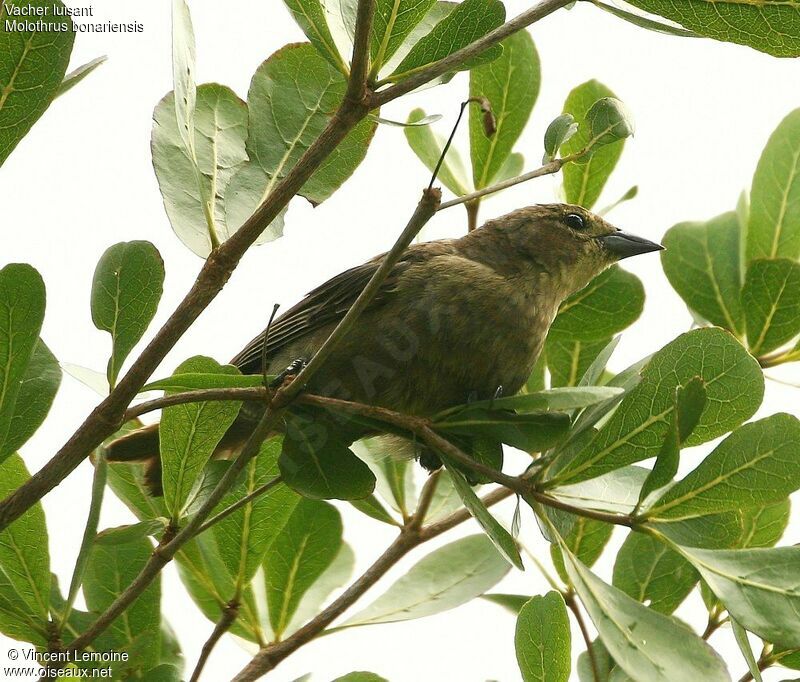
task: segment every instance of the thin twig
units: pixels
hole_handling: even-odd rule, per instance
[[[568,607],[572,612],[577,622],[586,645],[591,667],[593,678],[595,682],[601,682],[599,667],[591,636],[584,618],[576,599],[574,592],[568,591],[563,594],[565,602]]]
[[[224,401],[268,401],[271,396],[263,386],[256,387],[200,389],[167,395],[137,404],[127,410],[123,418],[123,423],[133,420],[144,414],[180,404],[199,402]]]
[[[487,187],[442,203],[439,208],[440,211],[450,207],[466,203],[468,206],[476,200],[483,197],[527,181],[532,179],[559,172],[564,165],[569,162],[574,161],[582,156],[586,153],[587,149],[584,149],[577,152],[561,158],[556,159],[534,170],[524,174],[495,184]]]
[[[193,672],[190,678],[189,682],[197,682],[210,655],[219,640],[232,625],[238,616],[239,608],[239,602],[237,598],[229,602],[223,610],[220,618],[210,636],[204,644]]]

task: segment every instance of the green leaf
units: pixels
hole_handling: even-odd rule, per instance
[[[759,365],[730,334],[718,328],[705,328],[684,333],[653,355],[642,374],[641,382],[626,394],[616,411],[588,446],[566,464],[556,476],[559,482],[583,480],[601,475],[606,472],[656,455],[666,434],[675,404],[675,389],[699,375],[706,385],[707,404],[695,429],[687,441],[687,445],[696,445],[717,437],[735,428],[755,413],[763,398],[764,380]]]
[[[563,168],[564,188],[567,202],[590,208],[596,203],[610,175],[617,163],[622,152],[624,140],[620,140],[595,150],[582,164],[570,163]],[[578,152],[585,148],[592,138],[591,127],[586,117],[592,105],[598,100],[605,97],[614,97],[614,92],[596,80],[590,80],[574,88],[568,96],[564,106],[564,113],[572,114],[579,127],[577,133],[561,147],[561,155],[564,156]]]
[[[745,45],[774,56],[800,56],[800,9],[793,2],[785,3],[780,0],[766,0],[762,2],[731,0],[721,0],[714,2],[707,0],[689,0],[679,3],[674,3],[667,0],[633,0],[630,4],[651,13],[667,18],[700,35],[718,40]]]
[[[48,107],[57,94],[68,65],[74,39],[74,33],[70,17],[56,17],[56,9],[63,13],[64,5],[58,0],[9,0],[0,6],[0,166]],[[36,27],[36,16],[12,15],[13,9],[24,10],[29,7],[42,11],[44,27],[55,25],[61,30],[38,31],[27,29]]]
[[[589,479],[575,484],[556,487],[551,491],[554,496],[578,508],[625,514],[631,513],[636,505],[641,487],[649,474],[649,470],[641,467],[631,466],[626,466],[595,478]]]
[[[156,518],[138,522],[138,523],[114,527],[105,530],[99,533],[96,537],[95,542],[101,544],[115,544],[126,543],[150,536],[158,535],[168,526],[169,520],[165,517],[156,517]]]
[[[629,112],[621,101],[613,97],[603,97],[595,102],[586,113],[586,120],[591,132],[590,144],[593,150],[597,147],[604,146],[631,136],[634,132],[634,124]]]
[[[470,72],[470,96],[488,98],[496,124],[496,130],[490,138],[486,136],[483,123],[483,114],[478,107],[471,106],[469,116],[470,145],[474,185],[479,190],[494,182],[526,125],[539,93],[541,78],[539,57],[530,34],[523,29],[502,41],[503,51],[501,56],[490,63],[474,68]]]
[[[748,268],[742,294],[742,304],[744,308],[747,327],[748,344],[753,355],[757,357],[774,350],[795,338],[800,332],[800,263],[785,259],[753,261]]]
[[[394,54],[381,69],[382,73],[391,74],[418,42],[427,35],[446,17],[457,7],[457,3],[449,0],[437,0],[431,7],[424,17],[408,35]],[[448,82],[455,75],[451,73],[435,79],[417,90],[421,90]],[[340,2],[353,2],[353,0],[336,0]],[[348,45],[352,53],[352,39]]]
[[[758,507],[781,500],[800,487],[800,462],[796,455],[800,442],[800,420],[788,414],[781,413],[747,424],[737,429],[729,436],[688,475],[672,487],[645,511],[646,516],[663,522],[684,520],[689,518],[750,507]]]
[[[451,433],[469,436],[480,436],[499,441],[528,452],[537,452],[550,448],[560,440],[569,431],[570,421],[567,415],[555,412],[546,412],[522,414],[511,412],[478,408],[467,408],[457,413],[447,416],[432,423],[433,428],[445,434]]]
[[[515,633],[515,646],[517,659],[524,682],[568,682],[571,668],[570,652],[571,647],[570,624],[564,599],[559,592],[551,591],[543,596],[533,596],[523,607],[518,616]]]
[[[747,632],[735,619],[731,619],[731,625],[738,645],[746,661],[751,674],[755,682],[763,682],[760,669],[754,656],[749,642],[747,636]]]
[[[479,596],[499,582],[511,568],[485,535],[471,535],[452,542],[434,551],[415,564],[382,595],[363,610],[346,621],[343,627],[410,620],[436,614],[459,606]]]
[[[661,542],[647,534],[631,532],[624,541],[616,557],[613,572],[613,585],[637,601],[660,613],[671,614],[687,597],[698,581],[698,574],[691,565],[679,554]]]
[[[590,646],[592,650],[593,658],[590,655],[588,650],[581,653],[578,657],[576,666],[579,682],[610,682],[612,670],[619,670],[600,639],[598,638],[591,642]],[[597,676],[595,674],[595,668],[592,664],[593,659],[596,663]]]
[[[613,528],[610,524],[580,516],[574,516],[574,520],[569,531],[564,537],[564,541],[569,549],[584,565],[591,566],[597,561],[612,535]],[[553,564],[562,580],[568,581],[559,544],[550,544],[550,551]]]
[[[238,414],[240,402],[213,402],[189,403],[166,408],[163,412],[159,430],[164,494],[164,501],[170,517],[177,521],[184,512],[193,487],[201,471],[225,433]],[[177,374],[189,372],[210,372],[231,373],[234,369],[217,363],[209,358],[198,356],[182,363],[176,370]]]
[[[609,338],[601,339],[596,341],[574,340],[566,335],[562,335],[555,333],[547,337],[544,351],[550,375],[550,382],[553,387],[571,387],[577,385],[596,359],[601,351],[608,346]]]
[[[362,671],[355,671],[340,677],[332,682],[389,682],[386,679],[374,673]]]
[[[680,458],[680,448],[695,428],[706,405],[706,393],[704,384],[700,377],[695,377],[684,386],[676,388],[675,408],[672,414],[670,424],[663,443],[658,453],[652,470],[642,487],[639,497],[639,506],[643,503],[650,494],[670,483],[678,471]]]
[[[102,644],[100,650],[129,651],[130,661],[120,663],[120,672],[125,669],[146,670],[158,664],[160,651],[160,598],[161,594],[160,577],[156,577],[140,596],[119,616],[114,620],[95,646]],[[131,542],[110,544],[94,544],[88,557],[82,587],[87,606],[93,613],[103,613],[137,577],[151,556],[153,547],[145,537]]]
[[[169,377],[149,383],[141,389],[141,393],[158,390],[176,393],[198,390],[223,388],[254,388],[263,386],[264,380],[262,375],[249,375],[233,374],[235,367],[231,365],[221,365],[226,373],[200,372],[176,373]]]
[[[652,682],[673,682],[675,670],[681,671],[681,677],[687,679],[693,678],[707,682],[728,682],[730,678],[722,661],[707,644],[678,621],[646,607],[619,590],[603,582],[569,553],[565,551],[565,566],[576,591],[613,659],[631,677]]]
[[[41,277],[35,269],[26,264],[10,264],[0,270],[0,305],[4,311],[0,323],[0,463],[13,452],[12,445],[20,442],[20,437],[24,438],[25,432],[17,433],[11,431],[12,422],[16,429],[24,428],[21,422],[14,423],[17,402],[23,389],[23,382],[30,378],[28,370],[37,345],[45,311],[45,288]],[[27,409],[22,404],[21,411]],[[26,394],[30,402],[31,396]]]
[[[346,585],[349,581],[352,575],[355,563],[355,556],[352,549],[346,543],[342,542],[337,555],[328,567],[307,590],[301,599],[286,630],[286,635],[290,635],[319,613],[333,591]]]
[[[248,115],[247,107],[230,88],[217,84],[204,84],[197,88],[193,119],[194,156],[183,142],[178,124],[174,92],[169,93],[159,102],[154,111],[151,144],[153,163],[166,211],[175,234],[192,252],[201,257],[208,257],[212,247],[209,225],[213,228],[219,240],[224,242],[233,232],[226,222],[223,198],[234,173],[248,159],[245,150]]]
[[[527,595],[512,594],[496,593],[481,595],[481,599],[488,601],[504,608],[517,616],[522,608],[532,598]]]
[[[246,585],[252,579],[264,556],[283,528],[284,529],[301,498],[286,486],[278,485],[213,526],[213,530],[221,558],[233,577],[242,585]],[[218,506],[223,509],[237,502],[278,476],[277,460],[281,449],[281,439],[274,437],[262,444],[258,455],[249,462],[244,472],[244,485],[237,486],[225,495]]]
[[[623,392],[621,388],[602,386],[583,386],[581,387],[563,387],[476,402],[449,409],[439,415],[455,414],[475,408],[489,408],[513,410],[519,413],[526,413],[546,411],[563,411],[583,408],[594,405],[619,395]]]
[[[401,525],[389,513],[374,494],[362,499],[351,500],[350,502],[353,506],[364,514],[374,519],[390,525],[396,526]]]
[[[416,495],[414,480],[414,468],[409,459],[394,456],[392,450],[396,443],[381,437],[359,440],[353,444],[352,449],[370,468],[376,478],[376,489],[381,498],[387,502],[394,510],[404,515],[408,515],[408,510],[412,509]],[[437,491],[442,484],[441,479]]]
[[[559,148],[577,133],[579,127],[571,113],[565,113],[557,117],[549,124],[544,136],[544,149],[543,164],[550,162],[557,156]]]
[[[645,16],[626,11],[618,7],[600,2],[594,2],[596,6],[611,14],[642,28],[661,33],[681,37],[700,37],[697,33],[651,19]]]
[[[395,54],[407,37],[422,20],[434,4],[435,0],[376,0],[370,46],[370,55],[373,66],[372,72],[377,74],[382,66]]]
[[[63,95],[84,79],[102,64],[106,62],[108,58],[105,55],[94,59],[82,65],[65,75],[56,93],[56,97]]]
[[[563,302],[551,327],[550,335],[564,337],[570,340],[595,341],[603,340],[607,344],[610,337],[629,326],[641,315],[644,302],[644,288],[638,277],[622,269],[618,266],[614,266],[593,279],[587,286],[569,297]]]
[[[508,531],[498,522],[476,494],[473,489],[467,482],[463,475],[447,458],[443,456],[443,461],[452,481],[453,486],[467,509],[483,530],[499,552],[512,564],[520,570],[525,570],[522,562],[516,542]]]
[[[677,547],[678,551],[692,563],[712,590],[725,606],[732,617],[745,628],[767,641],[785,647],[800,647],[800,629],[797,625],[797,615],[800,610],[800,547],[787,547],[732,550],[711,550],[695,548]]]
[[[342,525],[340,513],[328,503],[300,498],[287,522],[275,538],[264,561],[264,576],[270,623],[275,634],[280,637],[288,626],[304,594],[335,560],[342,543]]]
[[[47,641],[47,624],[49,612],[51,580],[47,530],[42,504],[38,502],[0,533],[0,632],[10,637],[43,646]],[[4,499],[31,478],[19,454],[11,454],[0,466],[0,497]]]
[[[91,296],[91,313],[95,327],[110,334],[112,341],[112,352],[108,362],[107,376],[110,386],[114,386],[123,363],[135,345],[141,338],[155,315],[163,291],[164,263],[157,249],[150,242],[142,241],[121,242],[107,249],[99,261],[94,274]]]
[[[420,127],[412,125],[426,118],[424,110],[417,108],[411,111],[407,120],[409,126],[404,131],[407,141],[412,150],[429,171],[433,172],[441,155],[445,142],[443,138],[436,134],[430,126]],[[463,162],[456,148],[451,145],[439,170],[437,177],[448,189],[458,196],[463,196],[469,192],[467,180]]]
[[[283,0],[295,20],[311,43],[325,59],[329,61],[333,67],[344,74],[348,73],[348,68],[341,56],[325,17],[326,8],[320,0]]]
[[[419,40],[392,73],[388,80],[396,81],[405,78],[429,64],[437,61],[468,45],[503,23],[505,16],[505,9],[502,3],[497,0],[465,0],[459,4],[426,35]],[[458,69],[468,69],[476,64],[498,58],[502,52],[502,48],[496,45],[487,49],[477,57],[462,64]]]
[[[741,337],[744,331],[744,313],[740,298],[740,291],[743,278],[740,265],[740,226],[736,212],[729,212],[705,222],[688,222],[677,224],[668,230],[662,241],[666,249],[661,254],[663,269],[670,283],[692,311],[712,324],[723,327]]]
[[[746,240],[746,257],[748,262],[760,258],[787,258],[795,260],[800,256],[800,212],[796,209],[800,203],[800,109],[795,109],[784,118],[770,137],[763,151],[755,172],[750,198],[750,209]],[[796,35],[800,32],[800,8],[793,4],[785,6],[781,11],[794,13],[798,28]],[[748,11],[756,11],[756,7],[751,7]]]
[[[8,431],[8,436],[0,454],[15,451],[24,445],[43,423],[49,411],[59,387],[61,379],[61,372],[58,362],[44,342],[40,338],[22,378]]]
[[[684,520],[672,520],[666,523],[655,523],[651,525],[672,541],[685,546],[699,547],[713,549],[724,549],[773,546],[781,537],[789,521],[789,500],[783,500],[774,504],[688,518]]]
[[[321,499],[358,499],[366,497],[374,491],[376,479],[368,466],[352,452],[332,421],[310,418],[306,415],[294,414],[287,418],[287,428],[279,461],[280,471],[286,484],[304,496]]]
[[[346,81],[342,74],[331,66],[310,44],[291,44],[277,51],[255,71],[248,93],[248,111],[249,119],[246,149],[249,161],[238,168],[225,191],[226,223],[229,230],[238,229],[263,201],[279,181],[284,178],[324,129],[343,98],[346,88]],[[364,158],[377,124],[366,119],[356,126],[321,165],[298,193],[316,205],[331,196],[355,170]],[[262,236],[262,240],[275,239],[282,231],[282,219],[277,219]]]

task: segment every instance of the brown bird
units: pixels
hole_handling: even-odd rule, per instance
[[[339,345],[305,388],[310,393],[386,407],[402,413],[426,416],[471,399],[489,399],[499,391],[509,396],[519,391],[528,378],[539,355],[550,326],[563,300],[582,288],[607,267],[624,258],[664,248],[656,243],[621,231],[580,206],[553,204],[522,208],[491,221],[460,238],[425,242],[408,248],[350,334]],[[355,300],[381,263],[383,255],[339,274],[317,288],[271,324],[265,355],[271,368],[295,367],[311,358]],[[149,461],[147,480],[155,490],[160,487],[158,427],[154,424],[120,438],[109,446],[109,460]],[[217,450],[231,451],[244,441],[263,411],[263,404],[245,405]],[[264,332],[251,341],[231,362],[245,374],[261,374]]]

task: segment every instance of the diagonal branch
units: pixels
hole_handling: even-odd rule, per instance
[[[367,94],[367,81],[370,63],[370,43],[375,7],[375,0],[359,0],[357,10],[350,74],[346,97],[355,102],[361,102]]]

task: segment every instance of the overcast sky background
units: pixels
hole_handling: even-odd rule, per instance
[[[1,264],[24,260],[40,270],[48,287],[48,307],[43,336],[60,361],[104,370],[110,338],[93,327],[88,306],[91,280],[97,259],[109,245],[123,240],[146,239],[155,243],[166,260],[166,288],[151,334],[185,294],[202,263],[174,236],[164,211],[152,166],[149,146],[152,108],[171,87],[169,3],[126,0],[95,0],[96,20],[141,21],[143,34],[78,35],[70,68],[107,53],[109,61],[49,109],[0,170],[3,241]],[[562,10],[530,28],[542,61],[542,88],[529,124],[516,149],[525,154],[527,170],[539,165],[544,128],[560,111],[569,89],[593,77],[605,82],[628,106],[638,125],[599,204],[610,203],[635,183],[640,196],[611,213],[609,219],[619,226],[656,240],[675,222],[709,218],[733,208],[741,191],[749,187],[761,149],[780,120],[800,103],[800,72],[794,60],[777,60],[744,47],[661,35],[629,25],[584,2],[570,11]],[[181,360],[200,352],[225,362],[262,328],[274,302],[285,308],[323,280],[392,246],[429,176],[407,146],[401,129],[380,127],[364,163],[338,193],[316,209],[300,198],[291,203],[284,238],[251,251],[221,294],[168,357],[157,375],[166,376]],[[409,623],[354,629],[311,643],[284,663],[269,679],[288,682],[309,671],[322,682],[354,670],[371,670],[395,682],[519,680],[513,649],[514,618],[497,607],[477,601],[457,611]],[[190,1],[197,39],[197,82],[224,82],[245,99],[251,75],[259,64],[284,43],[305,40],[279,0]],[[624,337],[611,365],[618,369],[657,349],[691,326],[691,317],[664,277],[656,255],[625,262],[645,282],[648,298],[643,316]],[[53,568],[66,590],[88,509],[91,467],[86,463],[45,499]],[[22,451],[30,470],[40,469],[86,415],[97,398],[67,375],[47,423]],[[163,610],[178,633],[191,669],[212,627],[186,595],[172,566],[163,572]],[[467,74],[460,74],[448,85],[409,96],[386,107],[383,116],[403,120],[416,105],[445,116],[436,129],[446,133],[467,90]],[[345,508],[345,536],[356,549],[359,573],[391,539],[389,528]],[[560,178],[545,178],[513,188],[483,205],[482,218],[493,217],[520,206],[556,200]],[[226,680],[245,664],[249,655],[228,636],[216,648],[203,678]],[[467,226],[463,210],[455,207],[436,216],[425,230],[426,238],[461,235]],[[762,415],[796,408],[798,391],[769,381]],[[374,597],[433,547],[477,530],[471,522],[411,555],[371,593]],[[533,568],[509,575],[499,591],[535,594],[547,587]],[[736,680],[747,669],[728,630],[714,636]],[[100,527],[131,523],[131,514],[109,493]],[[548,551],[530,514],[523,517],[522,539],[539,555]],[[705,611],[695,597],[679,613],[700,630],[705,624]],[[609,580],[613,551],[597,564],[599,573]],[[531,3],[507,0],[508,16],[516,15]],[[797,368],[777,370],[784,379],[800,379]],[[787,544],[800,540],[796,521],[785,538]],[[457,142],[466,156],[466,125]],[[780,680],[787,675],[769,671],[765,680]],[[509,519],[514,506],[506,506],[500,515]],[[0,650],[13,644],[0,636]],[[683,463],[697,462],[691,450]],[[614,547],[624,538],[616,532]]]

